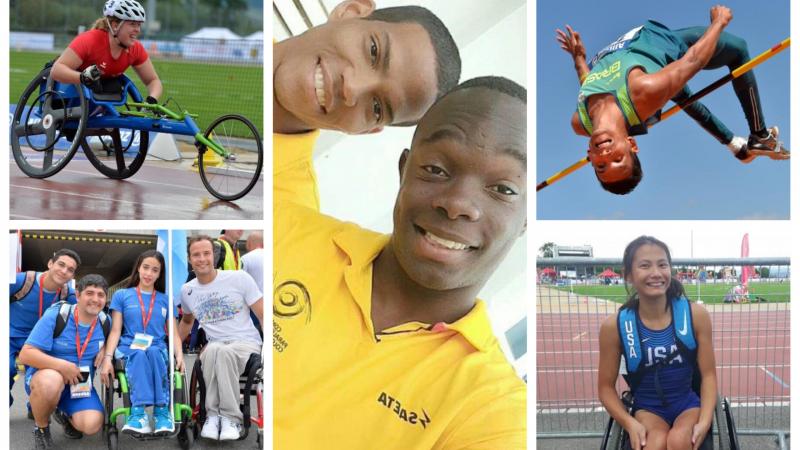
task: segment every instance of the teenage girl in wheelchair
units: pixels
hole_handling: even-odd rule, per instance
[[[147,250],[137,258],[127,288],[115,292],[111,303],[112,329],[105,346],[105,352],[100,374],[105,385],[106,429],[110,449],[116,447],[118,415],[127,418],[121,431],[138,439],[149,439],[175,436],[179,433],[182,446],[191,442],[191,410],[186,403],[186,379],[183,373],[184,365],[181,342],[176,332],[174,337],[175,375],[171,385],[168,345],[168,320],[172,322],[172,329],[177,330],[175,319],[177,308],[170,308],[168,296],[164,294],[165,286],[164,257],[159,251]],[[114,393],[122,395],[124,408],[115,410],[113,406]],[[174,396],[174,422],[170,409],[170,388]],[[145,408],[153,406],[153,427]]]
[[[614,421],[625,430],[619,447],[640,450],[710,448],[712,437],[711,426],[717,404],[717,385],[710,316],[703,306],[687,301],[683,285],[671,276],[671,257],[666,244],[654,238],[642,236],[628,244],[623,255],[623,270],[626,287],[632,286],[632,294],[617,314],[606,319],[601,326],[598,383],[599,398]],[[630,388],[629,410],[620,398],[615,387],[622,357],[627,371],[625,379]],[[608,439],[606,435],[604,449]]]

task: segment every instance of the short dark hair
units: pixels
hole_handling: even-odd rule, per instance
[[[464,89],[481,87],[500,92],[518,99],[527,105],[527,92],[526,88],[507,78],[499,76],[483,76],[470,79],[461,83],[454,88],[451,92],[455,92]]]
[[[66,248],[61,249],[56,251],[50,259],[50,261],[55,262],[62,256],[66,256],[72,259],[76,262],[76,270],[81,264],[81,260],[78,254],[74,251]]]
[[[83,277],[77,282],[76,289],[78,293],[82,292],[86,287],[92,286],[100,288],[108,295],[108,283],[104,277],[98,274],[88,274]]]
[[[426,8],[418,6],[400,6],[377,9],[363,20],[381,21],[391,23],[416,23],[423,27],[428,34],[434,49],[436,56],[437,100],[457,85],[461,74],[461,62],[459,50],[452,36],[447,28],[436,15]],[[412,124],[395,124],[399,125],[414,125]]]
[[[643,176],[640,162],[636,153],[631,151],[631,153],[633,160],[633,169],[629,178],[618,181],[607,183],[603,182],[598,175],[598,180],[603,188],[608,191],[618,195],[624,195],[629,193],[634,190],[641,180]]]
[[[190,249],[193,244],[201,241],[206,240],[210,242],[212,246],[212,250],[213,249],[214,243],[214,239],[207,235],[204,234],[202,235],[193,236],[188,239],[187,246],[187,255],[190,254]]]
[[[140,281],[140,277],[138,271],[144,259],[150,257],[155,258],[161,266],[160,272],[154,287],[156,291],[162,292],[166,292],[166,266],[164,257],[161,252],[151,249],[140,254],[137,259],[133,267],[128,284],[126,288],[137,287]]]

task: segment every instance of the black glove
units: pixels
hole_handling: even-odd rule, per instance
[[[102,74],[100,70],[96,65],[92,65],[83,70],[80,74],[80,79],[81,83],[91,88],[100,78]]]
[[[149,104],[158,104],[158,100],[155,98],[151,96],[148,96],[145,101]]]

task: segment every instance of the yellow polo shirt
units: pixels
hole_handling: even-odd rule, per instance
[[[491,330],[485,304],[479,300],[468,314],[452,324],[407,323],[389,329],[374,331],[371,320],[372,262],[388,242],[388,237],[319,213],[311,156],[315,136],[273,136],[275,159],[274,186],[275,196],[273,332],[274,382],[274,446],[275,450],[336,449],[358,450],[471,449],[502,450],[526,448],[526,388],[503,354]]]

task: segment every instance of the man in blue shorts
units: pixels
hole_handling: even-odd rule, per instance
[[[17,371],[16,358],[34,326],[45,311],[54,303],[61,300],[74,304],[75,300],[74,290],[69,286],[81,262],[77,253],[69,249],[61,249],[56,251],[48,262],[48,270],[44,272],[31,271],[18,273],[9,290],[10,300],[9,314],[10,318],[9,335],[10,350],[9,355],[9,369],[10,389],[13,388]],[[10,398],[11,404],[13,404],[13,397]]]
[[[105,341],[104,326],[110,325],[110,321],[103,312],[107,300],[108,284],[101,275],[91,274],[82,278],[77,284],[77,304],[68,307],[68,314],[61,316],[62,308],[51,308],[46,311],[31,332],[18,357],[22,363],[32,367],[25,379],[35,423],[34,438],[36,450],[54,448],[49,429],[49,418],[54,412],[56,420],[63,423],[67,437],[74,438],[97,433],[101,430],[104,419],[104,408],[92,384],[94,373],[94,361]],[[59,322],[63,327],[60,333],[56,329]]]
[[[576,134],[590,137],[588,157],[603,188],[615,194],[626,194],[633,190],[642,178],[642,171],[637,154],[638,146],[633,136],[647,133],[648,126],[660,120],[660,110],[670,100],[680,104],[692,95],[686,83],[701,70],[728,67],[732,72],[750,59],[745,40],[722,31],[733,18],[730,8],[718,5],[710,9],[710,26],[671,30],[657,22],[651,21],[631,30],[606,47],[587,63],[585,49],[579,34],[568,26],[566,32],[557,29],[559,46],[571,55],[581,84],[577,110],[573,115],[571,125]],[[701,103],[695,102],[683,108],[685,112],[744,163],[748,163],[758,156],[766,156],[772,159],[788,159],[789,155],[779,144],[777,127],[766,128],[754,74],[748,72],[733,80],[733,87],[748,123],[750,133],[748,138],[736,136]]]

